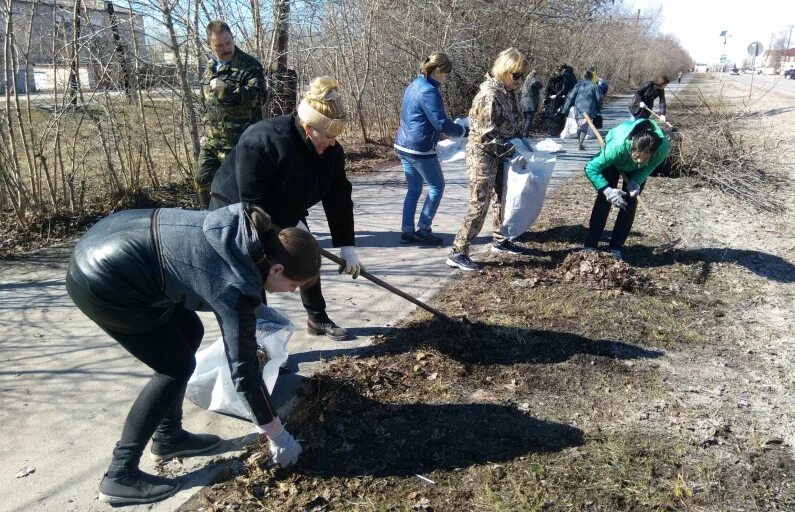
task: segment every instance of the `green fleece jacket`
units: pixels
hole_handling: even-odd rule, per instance
[[[609,186],[602,172],[611,166],[627,174],[627,177],[639,184],[643,184],[656,167],[665,159],[669,150],[669,141],[657,123],[653,120],[638,119],[634,121],[625,121],[608,132],[605,144],[597,155],[592,158],[585,166],[585,172],[594,187],[600,192]],[[632,140],[629,135],[638,124],[645,121],[650,122],[653,126],[656,134],[662,138],[662,142],[650,160],[642,165],[636,164],[631,157]]]

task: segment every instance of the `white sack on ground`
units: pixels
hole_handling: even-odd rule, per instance
[[[563,146],[550,138],[547,138],[536,144],[535,143],[534,150],[536,151],[552,153],[560,151],[563,149]]]
[[[571,107],[568,114],[564,127],[559,137],[562,139],[577,138],[578,125],[575,116],[575,107]]]
[[[504,211],[502,234],[509,238],[515,238],[526,232],[529,227],[533,224],[540,214],[556,159],[555,155],[546,152],[530,151],[528,139],[515,138],[510,141],[517,149],[515,156],[504,163],[503,197]],[[522,165],[518,165],[517,161],[520,155],[526,160]]]
[[[246,402],[235,390],[224,348],[223,338],[219,338],[216,342],[196,354],[196,368],[188,383],[186,397],[199,406],[207,410],[251,421],[255,420]],[[257,309],[257,320],[256,341],[258,345],[267,355],[268,361],[263,369],[263,379],[269,392],[272,393],[279,373],[280,366],[286,362],[288,355],[287,344],[294,331],[294,325],[273,308],[262,306]]]

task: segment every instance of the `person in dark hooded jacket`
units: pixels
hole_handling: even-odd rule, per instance
[[[100,485],[99,500],[116,505],[155,502],[179,491],[179,481],[141,472],[138,466],[146,444],[152,439],[151,453],[155,461],[206,453],[220,444],[219,436],[186,432],[182,427],[182,405],[187,383],[196,365],[195,355],[205,331],[196,311],[214,311],[220,325],[231,375],[238,391],[251,410],[257,430],[268,437],[274,462],[284,467],[296,461],[302,448],[283,427],[263,380],[257,356],[255,310],[261,305],[264,292],[289,292],[318,278],[320,259],[318,244],[310,234],[293,227],[276,233],[266,212],[242,202],[213,212],[176,209],[130,210],[114,213],[94,225],[76,244],[66,275],[66,290],[80,310],[123,347],[155,372],[132,406],[107,471]]]
[[[563,111],[563,106],[569,93],[577,83],[576,77],[572,67],[566,64],[562,64],[557,68],[556,73],[549,81],[545,91],[544,108],[544,115],[549,135],[553,137],[559,136],[564,126],[567,113]]]
[[[660,75],[653,81],[647,81],[635,90],[629,105],[629,110],[634,119],[649,119],[654,108],[654,103],[655,99],[659,98],[659,122],[666,123],[666,111],[665,88],[670,81],[667,75]]]
[[[584,151],[584,142],[588,129],[588,125],[584,115],[587,114],[591,119],[595,119],[597,115],[601,112],[603,99],[601,91],[597,85],[593,82],[593,72],[587,71],[584,76],[584,79],[577,83],[568,95],[562,110],[568,113],[573,105],[575,108],[575,116],[578,126],[578,135],[579,149]]]

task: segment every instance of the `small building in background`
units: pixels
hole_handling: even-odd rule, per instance
[[[7,61],[1,56],[4,72],[0,78],[0,92],[4,92],[6,84],[14,83],[18,92],[46,92],[64,89],[69,83],[74,21],[74,3],[60,0],[13,0],[11,13],[17,62]],[[129,55],[126,62],[131,63],[133,54],[146,61],[146,40],[142,15],[124,7],[100,0],[83,0],[80,14],[79,65],[78,80],[82,88],[94,88],[100,84],[113,89],[120,85],[121,60],[117,52],[117,46]],[[7,13],[0,13],[0,39],[6,40]],[[119,45],[114,38],[114,32],[111,28],[111,10],[115,15]]]
[[[795,69],[795,48],[788,48],[790,49],[766,50],[761,56],[757,67],[772,70],[771,72],[766,72],[766,74],[778,74],[790,69]]]

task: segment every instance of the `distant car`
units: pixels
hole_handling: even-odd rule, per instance
[[[787,70],[783,74],[785,79],[795,80],[795,68]]]
[[[739,69],[735,67],[736,68],[732,68],[731,73],[731,75],[738,75],[740,74],[740,70]]]

